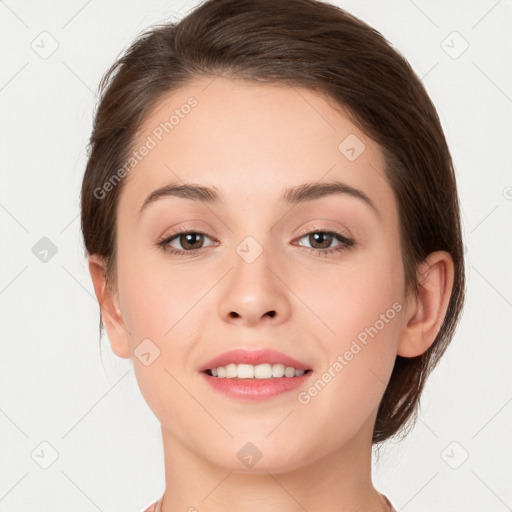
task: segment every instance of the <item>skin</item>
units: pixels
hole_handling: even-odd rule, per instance
[[[89,266],[110,343],[116,356],[132,359],[135,374],[143,396],[161,424],[165,457],[166,486],[162,510],[241,511],[384,511],[389,509],[371,482],[371,440],[379,402],[389,380],[396,354],[410,357],[422,354],[433,343],[445,315],[453,283],[453,263],[448,253],[434,252],[417,270],[422,287],[417,298],[406,293],[398,227],[399,216],[394,195],[384,175],[382,151],[333,104],[313,91],[274,84],[261,85],[233,79],[204,77],[166,96],[143,122],[138,145],[192,95],[199,103],[126,177],[117,210],[117,290],[105,286],[105,262],[96,255],[89,256]],[[348,350],[358,334],[374,324],[396,301],[403,307],[307,405],[297,401],[298,390],[255,403],[241,402],[218,393],[205,383],[197,368],[207,360],[232,348],[274,347],[309,365],[315,373],[305,390]],[[379,214],[358,198],[339,193],[292,206],[279,201],[284,189],[301,183],[339,180],[364,192],[377,207]],[[172,196],[159,199],[138,213],[147,195],[172,181],[214,186],[223,198],[219,205]],[[193,257],[167,254],[156,242],[183,227],[207,234]],[[307,235],[322,230],[338,230],[356,241],[352,248],[326,255],[319,252],[341,245],[335,238],[323,245]],[[351,133],[365,143],[365,150],[352,162],[337,147]],[[255,239],[264,252],[249,264],[235,250],[248,235]],[[161,354],[147,367],[133,353],[143,339],[150,339]],[[236,454],[249,441],[263,454],[251,469],[242,464]],[[185,250],[187,239],[177,237],[171,247]]]

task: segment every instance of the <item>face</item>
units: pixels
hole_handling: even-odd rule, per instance
[[[164,439],[224,468],[249,471],[242,456],[262,454],[253,471],[289,471],[341,451],[356,442],[370,443],[377,408],[390,376],[397,351],[398,336],[403,327],[404,279],[400,249],[398,214],[393,193],[385,177],[383,156],[378,146],[325,98],[309,90],[277,85],[260,85],[222,78],[198,80],[167,96],[145,120],[135,146],[140,157],[124,180],[117,213],[118,274],[118,303],[126,331],[112,345],[118,356],[131,355],[141,393],[161,423]],[[269,348],[293,359],[306,371],[303,376],[251,380],[226,378],[214,377],[202,371],[213,358],[233,349],[252,351]],[[150,194],[164,187],[191,185],[209,188],[210,193],[183,192]],[[263,354],[269,363],[286,360]],[[254,358],[256,368],[265,362]]]

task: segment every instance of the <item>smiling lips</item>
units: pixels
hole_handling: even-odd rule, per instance
[[[311,368],[297,360],[277,351],[269,349],[252,350],[237,349],[222,354],[208,361],[199,370],[210,385],[216,390],[233,398],[241,399],[254,400],[269,398],[294,389],[301,385],[312,372]]]

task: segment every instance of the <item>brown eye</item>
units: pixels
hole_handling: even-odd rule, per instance
[[[193,253],[202,249],[206,239],[212,240],[209,236],[204,233],[192,231],[182,232],[176,233],[158,242],[159,247],[160,246],[167,252],[175,254],[180,254]]]
[[[299,240],[306,239],[306,244],[299,244],[304,247],[310,249],[310,252],[323,256],[348,249],[355,245],[355,241],[344,236],[342,234],[335,231],[313,231],[302,236]],[[334,246],[333,242],[338,242]]]

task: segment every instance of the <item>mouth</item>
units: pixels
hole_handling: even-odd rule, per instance
[[[204,364],[199,370],[206,382],[214,390],[236,400],[258,400],[267,399],[285,394],[291,397],[290,392],[304,385],[309,380],[313,370],[310,366],[283,353],[270,349],[249,350],[243,349],[235,349],[215,357]]]

